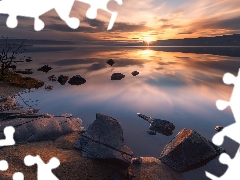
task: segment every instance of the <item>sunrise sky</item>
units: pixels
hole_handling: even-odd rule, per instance
[[[118,11],[119,14],[112,30],[108,31],[107,30],[108,23],[111,15],[103,11],[99,11],[96,20],[88,20],[85,15],[89,5],[75,1],[75,3],[70,16],[79,18],[81,22],[80,26],[77,30],[73,30],[66,25],[58,16],[56,11],[52,10],[41,16],[41,18],[45,23],[45,28],[40,32],[36,32],[33,28],[34,22],[32,18],[18,18],[19,22],[17,29],[10,29],[5,26],[7,15],[0,15],[0,27],[1,35],[13,38],[41,39],[62,40],[78,41],[85,40],[109,40],[120,41],[155,40],[183,38],[206,36],[212,36],[228,34],[235,34],[240,33],[240,0],[153,0],[144,0],[140,1],[132,0],[123,0],[123,5],[121,6],[117,5],[117,3],[113,1],[109,3],[109,9]]]

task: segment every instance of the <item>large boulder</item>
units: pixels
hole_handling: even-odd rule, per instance
[[[89,126],[84,134],[75,142],[74,147],[78,148],[82,150],[82,156],[85,157],[89,158],[106,159],[110,159],[114,160],[114,159],[122,163],[122,165],[127,165],[131,163],[132,155],[133,157],[133,152],[125,145],[123,137],[123,131],[121,127],[119,122],[115,119],[106,115],[97,113],[99,114],[96,114],[96,120]]]
[[[75,131],[80,131],[84,128],[82,126],[81,128],[82,122],[79,118],[75,118],[71,119],[64,116],[60,117],[56,117],[51,115],[46,115],[45,117],[37,118],[17,118],[12,120],[0,122],[0,139],[5,139],[5,136],[3,132],[5,127],[9,126],[13,126],[15,128],[14,139],[16,143],[17,144],[21,144],[31,142],[36,142],[43,141],[54,140],[59,137],[66,134],[71,133]]]
[[[188,130],[184,128],[184,129],[179,132],[165,147],[161,154],[159,159],[164,163],[165,163],[174,169],[175,171],[180,172],[186,172],[190,170],[198,168],[206,164],[210,161],[215,158],[223,152],[225,152],[226,151],[222,148],[217,146],[207,140],[195,131],[193,130]]]

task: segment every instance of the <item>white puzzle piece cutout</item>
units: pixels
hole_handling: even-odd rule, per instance
[[[4,160],[1,160],[0,163],[0,171],[6,171],[8,168],[8,162]]]
[[[24,180],[24,176],[21,172],[17,172],[13,174],[13,180]]]
[[[4,132],[5,138],[4,140],[0,140],[0,147],[3,146],[8,146],[15,145],[14,135],[15,131],[15,128],[11,126],[8,126],[4,128]],[[8,162],[5,160],[0,160],[0,171],[6,171],[9,167]],[[18,172],[17,172],[13,174],[13,180],[24,180],[24,177],[22,173]]]
[[[73,29],[77,29],[80,24],[80,20],[74,17],[69,17],[71,11],[75,0],[0,0],[0,14],[8,14],[9,16],[7,19],[6,23],[9,28],[16,28],[18,24],[17,16],[27,17],[34,18],[34,28],[37,32],[43,29],[45,25],[43,21],[39,17],[49,11],[55,9],[60,18],[65,21],[68,26]],[[76,0],[78,1],[86,3],[91,6],[85,15],[89,18],[92,19],[96,18],[98,9],[101,9],[111,13],[111,18],[107,30],[111,30],[117,17],[118,13],[108,10],[107,5],[110,0]],[[120,5],[122,5],[122,0],[114,0]]]
[[[78,28],[80,23],[79,19],[75,18],[71,18],[69,17],[74,1],[75,0],[3,0],[1,1],[0,2],[0,13],[5,14],[9,14],[9,16],[6,23],[9,28],[13,28],[17,27],[18,23],[17,16],[29,17],[34,18],[34,28],[37,32],[38,31],[42,30],[44,27],[44,22],[38,18],[40,16],[53,9],[55,9],[61,19],[66,22],[67,25],[73,29],[74,29]]]
[[[228,85],[233,84],[234,86],[232,93],[232,95],[229,102],[221,100],[216,101],[216,105],[219,110],[223,110],[229,106],[230,106],[236,122],[226,127],[221,131],[214,135],[212,140],[214,144],[218,145],[219,146],[223,144],[224,138],[226,136],[239,143],[240,145],[240,68],[237,77],[229,73],[226,73],[223,78],[224,83]],[[240,148],[239,148],[233,160],[225,153],[221,154],[219,159],[222,164],[227,164],[229,168],[228,169],[225,173],[225,174],[220,177],[217,177],[207,172],[206,171],[206,176],[211,179],[214,180],[228,180],[230,179],[235,180],[240,179],[240,173],[239,169],[240,165]]]
[[[15,143],[14,137],[15,129],[15,128],[11,126],[8,126],[4,128],[4,132],[5,138],[6,139],[0,140],[0,147],[3,146],[7,146],[14,145]]]
[[[53,169],[57,168],[60,164],[60,161],[56,158],[55,157],[51,158],[47,165],[45,164],[40,157],[41,156],[33,156],[29,155],[25,157],[24,161],[25,165],[30,166],[37,164],[38,166],[38,170],[37,174],[38,180],[58,180],[58,178],[52,173],[52,169]]]

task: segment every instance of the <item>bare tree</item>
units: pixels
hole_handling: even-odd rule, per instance
[[[9,70],[9,68],[11,68],[15,69],[16,67],[13,63],[23,62],[25,61],[24,58],[20,58],[19,60],[16,60],[18,56],[19,55],[26,52],[26,47],[28,46],[24,44],[24,40],[21,44],[10,44],[8,40],[8,38],[4,38],[2,35],[3,38],[6,42],[5,47],[2,48],[2,51],[0,55],[1,70],[1,74],[4,75],[5,71]]]

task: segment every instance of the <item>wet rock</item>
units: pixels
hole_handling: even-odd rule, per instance
[[[115,62],[111,59],[109,59],[106,63],[110,65],[111,67]]]
[[[153,131],[155,131],[164,135],[168,136],[172,135],[173,131],[175,128],[175,126],[173,124],[166,120],[157,119],[153,119],[155,120],[151,123],[150,124],[150,125],[149,129]]]
[[[193,130],[188,130],[184,128],[184,129],[179,132],[165,147],[163,151],[162,151],[159,159],[164,163],[165,163],[178,172],[186,172],[190,170],[198,168],[206,164],[211,160],[215,158],[223,152],[225,152],[226,151],[222,148],[214,145],[214,144],[207,140],[195,131]]]
[[[134,75],[132,76],[136,76],[140,73],[138,71],[134,71],[130,74]]]
[[[89,158],[106,159],[115,160],[124,165],[129,165],[130,162],[131,164],[132,155],[133,157],[133,152],[125,145],[123,137],[123,131],[121,127],[119,122],[115,119],[106,115],[97,113],[99,114],[96,114],[96,120],[89,126],[84,134],[75,142],[74,147],[75,147],[82,150],[82,156],[85,157]]]
[[[71,78],[70,79],[68,82],[69,84],[74,85],[80,85],[85,83],[87,81],[79,75],[75,75],[77,76],[74,76]]]
[[[153,131],[151,130],[146,132],[150,135],[156,135],[156,131]]]
[[[47,65],[45,65],[40,68],[36,70],[44,72],[46,73],[49,72],[52,68]]]
[[[56,81],[57,79],[55,75],[52,75],[48,77],[49,81]]]
[[[138,156],[140,157],[134,158],[132,158],[132,162],[130,163],[135,164],[142,164],[142,157]]]
[[[113,73],[111,77],[111,80],[120,80],[124,78],[126,76],[121,73]]]
[[[39,118],[17,118],[12,120],[0,122],[0,139],[4,139],[5,137],[3,131],[5,127],[9,126],[13,126],[15,129],[14,138],[16,142],[16,144],[21,144],[31,142],[36,142],[43,141],[54,140],[59,137],[66,134],[71,133],[75,131],[80,131],[84,128],[81,127],[82,123],[82,120],[75,118],[57,117],[52,116],[49,118],[45,117]]]
[[[65,85],[69,78],[70,77],[66,76],[61,75],[59,76],[57,81],[62,85]]]
[[[224,128],[221,126],[216,126],[215,129],[215,130],[219,132]]]
[[[168,136],[172,135],[173,131],[175,128],[175,126],[170,122],[166,120],[157,119],[144,115],[140,113],[137,113],[139,117],[143,118],[144,119],[150,123],[149,129],[152,131],[154,131],[162,134]]]

